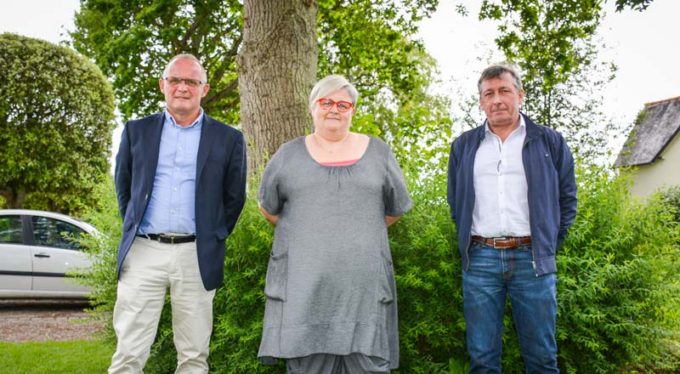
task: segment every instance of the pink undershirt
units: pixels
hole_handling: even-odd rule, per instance
[[[326,166],[336,167],[339,166],[349,166],[354,164],[360,160],[358,159],[354,159],[350,160],[341,161],[327,162],[320,162],[321,165]]]

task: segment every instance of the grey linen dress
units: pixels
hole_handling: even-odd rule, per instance
[[[271,214],[279,216],[267,272],[265,290],[266,304],[262,339],[258,355],[261,362],[272,365],[279,358],[295,358],[321,353],[340,355],[357,353],[388,360],[392,369],[398,368],[399,354],[396,287],[384,216],[402,216],[412,205],[400,169],[392,152],[382,140],[372,137],[362,158],[351,166],[324,166],[316,162],[307,151],[303,136],[281,146],[265,169],[258,196],[261,206]]]

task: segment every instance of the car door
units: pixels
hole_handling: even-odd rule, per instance
[[[33,232],[32,258],[33,274],[33,292],[53,292],[61,296],[85,296],[89,290],[70,276],[73,271],[89,267],[90,262],[86,254],[82,251],[77,239],[84,234],[84,230],[70,223],[58,219],[41,216],[32,216],[31,221]]]
[[[31,290],[32,282],[32,259],[30,246],[24,244],[24,239],[27,233],[24,226],[21,215],[2,215],[0,218],[0,296],[8,297],[15,296],[23,296]]]

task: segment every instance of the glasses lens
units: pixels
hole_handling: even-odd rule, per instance
[[[200,81],[193,79],[184,79],[184,81],[188,86],[193,87],[197,87],[199,85]]]
[[[352,106],[353,105],[349,102],[343,101],[339,101],[341,102],[337,102],[337,107],[338,111],[343,112],[345,112],[349,110]]]
[[[197,87],[201,82],[201,81],[193,79],[184,79],[176,77],[169,77],[165,78],[168,83],[173,86],[177,86],[184,82],[186,86],[193,87]]]
[[[319,99],[319,104],[323,109],[327,110],[331,109],[334,103],[335,102],[329,99],[321,99],[320,101]]]

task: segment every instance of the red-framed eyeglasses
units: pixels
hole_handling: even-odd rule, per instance
[[[339,113],[346,112],[351,109],[352,109],[353,105],[351,102],[345,101],[336,101],[329,98],[321,98],[316,101],[322,109],[327,110],[331,110],[334,105]]]

